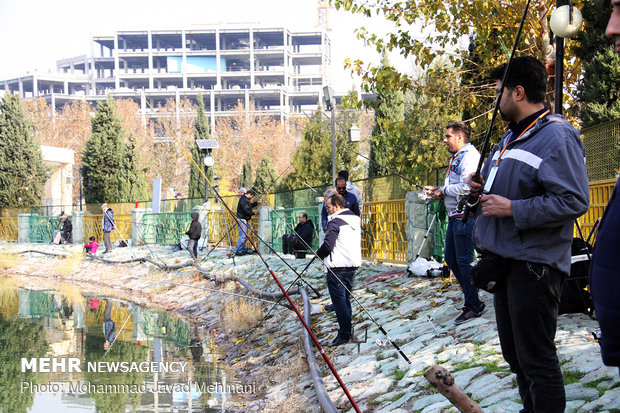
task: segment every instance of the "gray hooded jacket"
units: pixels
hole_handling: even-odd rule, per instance
[[[489,251],[506,258],[545,264],[568,274],[570,270],[570,248],[573,236],[573,221],[588,210],[589,202],[589,186],[585,163],[585,150],[578,131],[559,115],[549,115],[541,119],[519,139],[508,144],[500,161],[498,171],[489,193],[499,195],[510,199],[513,216],[501,218],[482,215],[479,207],[473,235],[476,248],[483,251]],[[482,170],[482,176],[487,180],[491,165],[495,163],[507,139],[513,134],[509,130],[491,153]]]

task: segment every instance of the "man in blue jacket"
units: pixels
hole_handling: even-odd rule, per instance
[[[515,58],[506,79],[499,107],[502,119],[509,121],[508,131],[492,151],[481,172],[483,185],[470,181],[473,193],[483,193],[477,215],[473,236],[475,247],[484,254],[493,255],[499,260],[494,272],[505,280],[505,286],[494,294],[494,303],[498,332],[503,355],[517,379],[518,388],[523,404],[521,412],[552,413],[564,412],[566,402],[563,379],[554,342],[563,279],[570,273],[570,259],[574,220],[587,211],[589,204],[589,187],[585,164],[585,151],[578,131],[560,115],[553,115],[544,104],[547,74],[544,65],[532,56]],[[492,70],[491,75],[499,92],[505,64]]]
[[[617,251],[620,244],[620,193],[619,184],[616,183],[600,222],[591,264],[591,278],[590,285],[597,317],[601,330],[600,344],[603,361],[606,365],[620,367],[620,299],[620,256]],[[620,53],[620,0],[611,0],[613,10],[606,31],[607,36],[615,39],[616,51]]]
[[[345,200],[346,204],[346,208],[352,212],[359,217],[361,214],[358,201],[356,196],[352,193],[347,191],[347,180],[343,177],[338,177],[335,181],[335,188],[338,194],[342,196]],[[326,205],[327,200],[325,200],[322,210],[321,215],[321,221],[322,227],[324,232],[327,232],[328,214],[327,210]]]

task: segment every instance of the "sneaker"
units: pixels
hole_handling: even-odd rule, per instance
[[[486,309],[486,304],[484,302],[480,301],[478,312],[481,315],[485,313]]]
[[[455,324],[458,325],[466,322],[474,318],[479,318],[482,314],[483,313],[474,311],[469,307],[463,307],[463,311],[462,314],[457,317],[454,321]]]

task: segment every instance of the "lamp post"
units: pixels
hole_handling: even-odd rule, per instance
[[[564,38],[569,38],[575,35],[580,29],[583,19],[580,11],[574,6],[570,0],[557,0],[556,9],[552,14],[550,21],[550,27],[556,37],[555,83],[554,87],[555,91],[555,97],[554,112],[557,114],[562,114],[563,91],[564,55]]]
[[[204,156],[203,161],[204,166],[205,178],[207,177],[209,167],[213,167],[214,163],[214,159],[210,152],[214,149],[219,148],[219,145],[216,139],[196,139],[195,142],[197,146],[200,151]],[[208,192],[209,186],[208,179],[205,179],[205,202],[209,201],[208,200]]]
[[[332,151],[332,181],[335,181],[336,177],[336,142],[335,133],[336,135],[335,126],[335,100],[332,88],[328,86],[323,86],[323,92],[326,109],[331,112],[331,129]]]

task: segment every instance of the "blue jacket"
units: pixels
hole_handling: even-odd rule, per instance
[[[600,222],[591,264],[590,275],[590,284],[597,317],[601,330],[600,344],[603,361],[607,366],[620,366],[620,256],[619,252],[620,238],[620,191],[619,186],[617,182]]]
[[[520,138],[508,144],[499,164],[498,171],[489,193],[499,195],[510,199],[513,216],[501,218],[483,215],[478,207],[473,236],[476,249],[492,252],[502,257],[536,263],[546,264],[566,274],[570,273],[570,259],[574,220],[587,211],[589,204],[589,185],[585,164],[585,150],[578,131],[559,115],[549,115],[538,120],[536,124]],[[482,175],[487,182],[491,165],[495,163],[505,143],[512,135],[512,131],[508,131],[491,153],[482,170]]]
[[[347,191],[344,196],[346,203],[346,208],[352,212],[359,217],[361,214],[357,197],[352,193]],[[327,232],[328,218],[327,210],[325,204],[323,204],[321,215],[321,221],[322,227],[324,232]]]
[[[102,227],[104,232],[111,232],[115,227],[115,223],[114,219],[113,210],[109,207],[105,212],[102,221]]]

